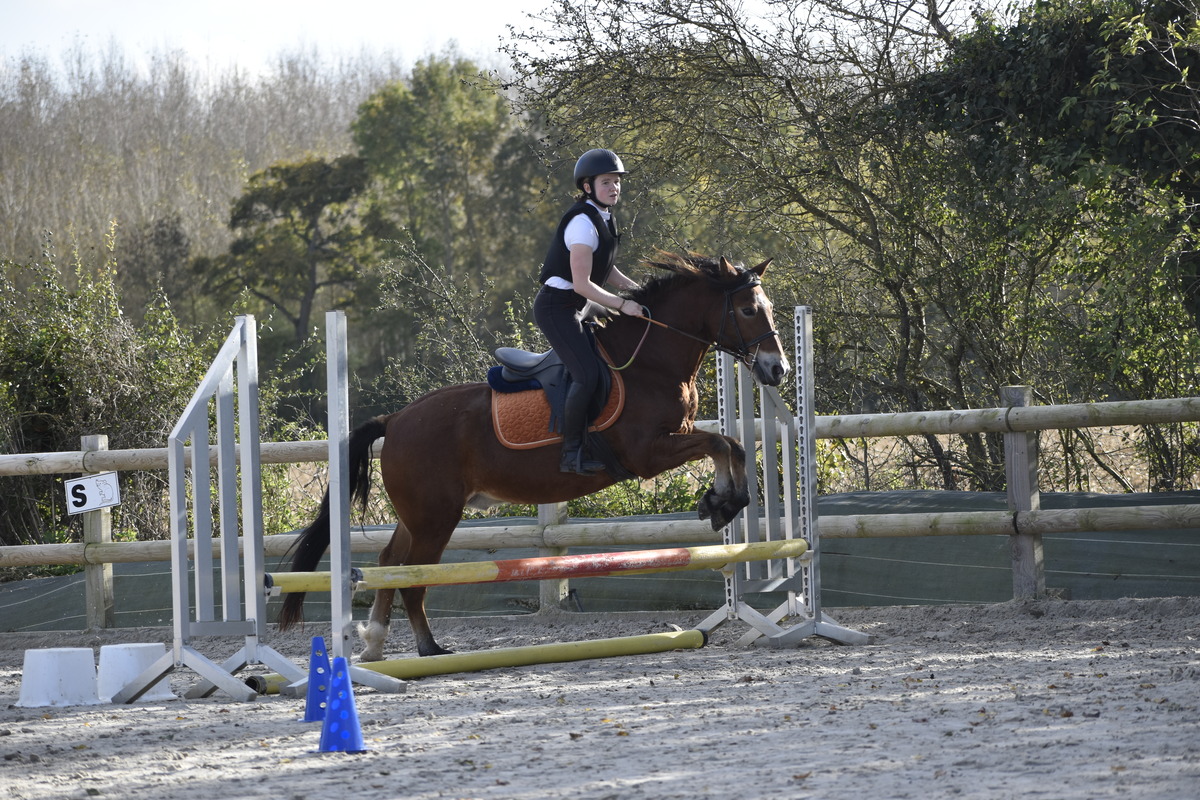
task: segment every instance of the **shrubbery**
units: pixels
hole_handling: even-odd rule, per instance
[[[168,304],[161,297],[148,304],[142,325],[135,327],[122,310],[116,286],[116,263],[109,257],[100,265],[86,264],[76,251],[68,268],[60,266],[49,244],[41,261],[30,266],[0,261],[0,453],[78,451],[83,435],[107,434],[110,449],[162,447],[169,429],[206,367],[200,347],[189,332],[181,328]],[[61,476],[0,477],[0,545],[79,540],[79,521],[67,516]],[[122,504],[114,511],[114,531],[125,537],[162,531],[167,517],[160,501],[166,476],[146,471],[122,474]],[[73,286],[63,282],[64,274],[73,277]]]
[[[104,264],[90,265],[76,251],[68,265],[61,265],[49,245],[41,261],[28,265],[0,261],[0,453],[11,454],[78,451],[84,435],[107,434],[109,449],[164,448],[169,433],[207,369],[225,331],[191,330],[182,325],[160,293],[143,311],[142,323],[135,325],[122,307],[110,240]],[[67,515],[62,482],[71,475],[0,477],[0,546],[79,541],[83,532],[79,518]],[[114,539],[162,539],[169,535],[165,469],[121,472],[122,503],[113,510]],[[307,522],[310,509],[295,502],[286,465],[264,465],[264,514],[268,531],[290,530]],[[320,438],[308,424],[281,421],[277,409],[295,400],[277,387],[295,377],[290,374],[262,379],[260,417],[263,440]],[[62,276],[74,278],[69,286]]]

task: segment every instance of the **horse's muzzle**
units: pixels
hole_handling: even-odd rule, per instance
[[[790,370],[790,365],[786,357],[781,354],[760,354],[756,358],[753,364],[753,375],[761,384],[774,387],[779,385]]]

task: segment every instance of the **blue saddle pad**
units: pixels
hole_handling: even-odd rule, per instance
[[[503,393],[513,393],[542,388],[541,383],[534,379],[515,381],[506,380],[503,376],[503,366],[495,365],[487,371],[487,382],[494,390]]]

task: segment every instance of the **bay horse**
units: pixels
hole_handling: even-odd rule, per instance
[[[759,281],[771,260],[749,269],[723,258],[664,253],[647,265],[667,271],[628,295],[646,309],[647,317],[616,316],[595,334],[599,343],[618,365],[633,357],[622,373],[626,394],[624,412],[603,434],[623,468],[641,478],[649,478],[693,460],[709,457],[715,466],[714,482],[698,503],[698,513],[718,531],[749,503],[744,448],[735,438],[694,429],[698,407],[697,374],[710,347],[732,353],[750,367],[755,380],[777,387],[790,368],[774,325],[772,306]],[[426,394],[399,411],[371,419],[354,430],[349,439],[350,496],[365,506],[370,489],[370,464],[373,442],[385,436],[379,459],[383,484],[398,518],[395,531],[378,558],[381,566],[438,563],[467,506],[485,509],[498,503],[545,504],[571,500],[601,490],[617,481],[607,471],[587,476],[559,471],[560,447],[509,449],[497,441],[491,418],[491,387],[483,382],[444,387]],[[318,517],[297,539],[292,571],[313,571],[330,542],[329,498],[327,492]],[[367,624],[358,631],[364,642],[363,661],[382,660],[396,589],[379,589]],[[448,653],[434,639],[424,608],[426,587],[399,589],[420,656]],[[303,592],[286,596],[278,619],[281,630],[302,621]]]

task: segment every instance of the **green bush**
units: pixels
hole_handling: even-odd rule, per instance
[[[207,365],[193,336],[182,328],[161,294],[146,307],[143,324],[136,328],[122,310],[116,287],[117,265],[113,259],[110,235],[101,266],[86,264],[77,249],[68,268],[61,268],[48,245],[41,261],[27,266],[0,260],[0,452],[11,454],[79,450],[82,435],[107,434],[110,450],[160,447]],[[79,541],[82,523],[66,514],[61,475],[0,478],[0,545]],[[114,510],[114,538],[156,538],[165,532],[167,516],[162,498],[167,474],[142,471],[121,474],[122,504]],[[66,285],[62,275],[73,276],[72,286]]]

